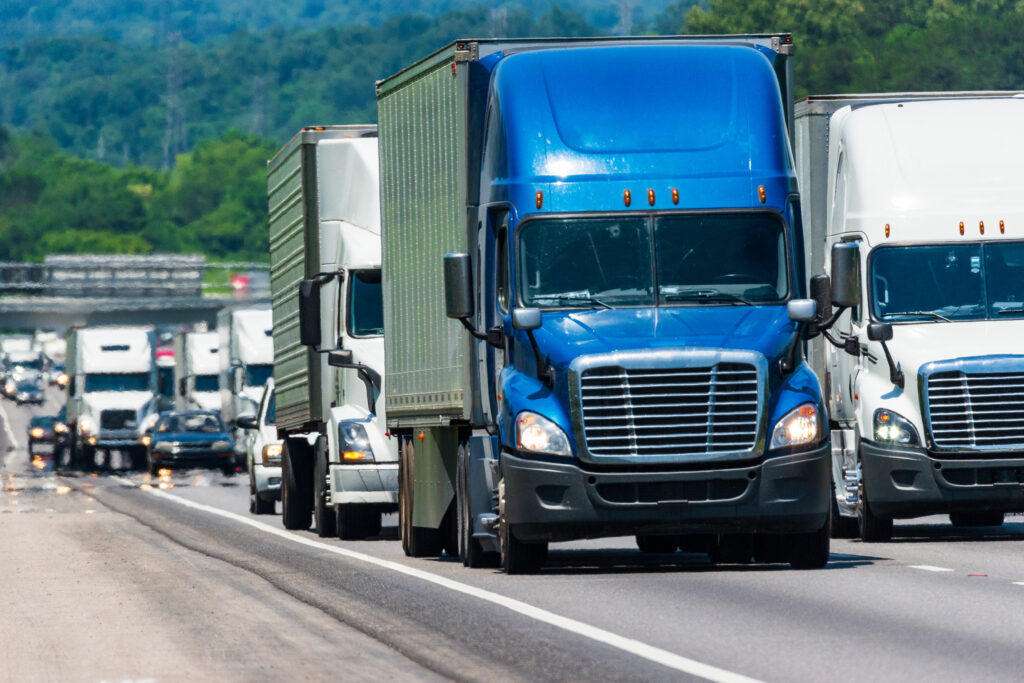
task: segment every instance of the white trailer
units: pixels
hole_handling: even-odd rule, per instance
[[[384,363],[378,158],[376,126],[332,126],[303,129],[273,158],[268,169],[271,275],[274,322],[276,421],[278,434],[283,438],[281,499],[283,523],[289,529],[309,528],[311,515],[319,535],[362,538],[379,533],[382,513],[397,510],[398,444],[387,433],[382,392]]]
[[[112,327],[71,328],[68,335],[66,369],[69,379],[66,391],[67,424],[71,433],[72,464],[87,470],[94,468],[96,452],[102,452],[108,465],[110,452],[117,450],[130,457],[133,467],[141,468],[145,461],[145,450],[139,442],[138,426],[142,417],[141,413],[153,398],[156,389],[155,340],[153,328],[148,326]]]
[[[865,541],[887,540],[892,536],[893,519],[948,513],[954,526],[1000,525],[1006,512],[1024,510],[1024,360],[1019,339],[1024,330],[1024,199],[1019,188],[1024,176],[1024,101],[1018,93],[918,93],[812,97],[798,103],[796,116],[798,172],[804,193],[803,218],[809,228],[808,263],[811,274],[832,270],[831,283],[821,274],[810,286],[826,316],[833,310],[827,299],[843,304],[833,319],[819,318],[820,327],[830,328],[831,343],[816,338],[809,353],[829,400],[833,447],[834,535],[858,535]]]
[[[237,459],[240,465],[245,459],[244,439],[246,434],[235,423],[240,415],[256,415],[264,385],[272,375],[274,358],[272,313],[269,306],[226,308],[218,314],[217,330],[220,377],[219,385],[222,418],[233,432]]]
[[[176,379],[175,408],[179,410],[191,410],[195,409],[221,411],[222,398],[219,386],[220,379],[219,338],[217,332],[181,332],[175,336],[174,346],[175,370]]]

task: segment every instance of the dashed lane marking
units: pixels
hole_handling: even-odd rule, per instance
[[[182,498],[157,489],[139,489],[174,503],[228,519],[291,542],[359,561],[434,584],[499,606],[527,617],[620,650],[657,664],[706,680],[721,683],[757,683],[755,679],[688,658],[676,654],[534,606],[524,602],[422,570],[341,547],[312,540],[291,532],[270,526],[235,513]],[[112,477],[127,487],[137,488],[135,483],[123,477]]]
[[[917,569],[926,571],[935,572],[952,572],[953,569],[929,565],[910,565],[909,568]]]

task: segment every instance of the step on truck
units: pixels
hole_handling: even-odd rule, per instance
[[[236,450],[236,461],[240,466],[246,462],[245,441],[245,431],[236,424],[238,416],[256,414],[266,381],[272,376],[274,355],[273,340],[273,321],[270,305],[226,308],[218,314],[217,325],[220,378],[221,412],[222,418],[232,432]]]
[[[318,535],[357,539],[379,534],[382,514],[397,510],[397,442],[387,434],[382,389],[384,352],[381,292],[378,149],[375,125],[305,127],[268,164],[268,181],[271,278],[274,324],[274,370],[277,434],[284,441],[281,456],[281,494],[283,526],[290,529],[309,529],[311,517]]]
[[[220,411],[222,399],[219,384],[220,378],[219,337],[217,332],[180,332],[175,336],[174,343],[175,374],[177,383],[175,401],[175,409],[180,410],[207,410]]]
[[[88,471],[95,468],[97,454],[102,455],[105,467],[111,464],[111,451],[118,451],[129,459],[133,468],[140,469],[145,465],[145,448],[140,444],[138,429],[145,407],[153,400],[157,387],[154,329],[149,326],[73,327],[67,334],[66,369],[69,378],[66,390],[66,422],[70,435],[71,466]]]
[[[804,223],[809,229],[806,258],[811,278],[811,290],[821,314],[813,325],[829,333],[812,341],[808,356],[826,392],[832,429],[834,535],[881,542],[892,537],[894,519],[947,513],[955,526],[999,526],[1006,512],[1024,510],[1024,356],[1019,336],[1024,330],[1024,209],[1019,186],[1024,174],[1024,101],[1019,93],[922,93],[813,96],[796,104],[797,169],[804,195]]]
[[[457,554],[469,566],[501,564],[508,573],[532,572],[544,563],[549,542],[630,534],[645,552],[700,551],[719,561],[787,561],[797,567],[821,567],[829,558],[829,442],[819,383],[802,358],[802,333],[816,306],[804,294],[803,239],[788,125],[792,102],[792,38],[782,35],[621,39],[457,41],[377,84],[380,134],[387,426],[400,439],[399,494],[402,544],[407,555]]]

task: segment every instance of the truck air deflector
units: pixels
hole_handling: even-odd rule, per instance
[[[598,464],[661,464],[749,460],[764,453],[766,396],[768,365],[764,355],[754,351],[688,348],[615,352],[578,357],[569,366],[569,390],[574,433],[580,461]]]

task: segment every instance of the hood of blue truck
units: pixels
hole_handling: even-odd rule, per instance
[[[534,334],[542,353],[557,367],[566,368],[576,357],[618,351],[673,348],[737,349],[759,351],[769,359],[776,358],[790,341],[794,324],[788,317],[785,306],[693,306],[573,311],[551,311],[543,313],[543,327]]]

